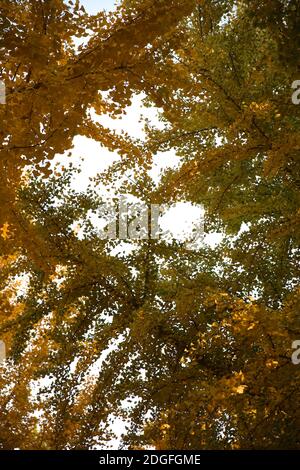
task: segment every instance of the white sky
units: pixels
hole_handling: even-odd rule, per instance
[[[88,14],[95,14],[104,9],[108,10],[112,10],[114,9],[115,1],[113,0],[81,0],[81,2],[80,2],[84,7]]]

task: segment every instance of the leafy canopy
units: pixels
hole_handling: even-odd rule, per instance
[[[299,448],[299,370],[291,361],[291,342],[299,337],[299,108],[291,102],[292,86],[299,70],[299,3],[280,0],[241,1],[187,0],[126,0],[113,12],[89,16],[77,1],[43,0],[38,2],[2,0],[0,25],[1,79],[6,83],[7,105],[0,105],[0,280],[0,335],[7,345],[8,359],[0,365],[0,448],[5,449],[85,449],[107,445],[112,437],[112,423],[119,417],[128,424],[122,445],[138,448],[148,445],[161,449]],[[148,240],[135,242],[133,250],[122,251],[119,241],[101,240],[89,216],[99,212],[102,202],[100,182],[117,191],[137,196],[149,204],[189,201],[206,207],[206,233],[222,232],[223,240],[214,250],[207,243],[197,250],[188,250],[183,243]],[[94,139],[110,150],[119,152],[121,160],[95,179],[97,185],[80,194],[71,188],[76,169],[66,167],[57,173],[50,164],[55,155],[71,151],[75,135]],[[133,140],[127,134],[119,135],[100,125],[93,115],[109,114],[113,118],[123,115],[134,94],[144,93],[144,103],[160,108],[160,129],[145,123],[146,141]],[[182,158],[179,168],[166,171],[156,186],[148,173],[155,154],[173,149]],[[81,237],[73,227],[80,221]]]

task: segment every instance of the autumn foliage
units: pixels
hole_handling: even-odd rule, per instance
[[[126,448],[189,449],[300,449],[300,367],[291,362],[293,340],[300,339],[299,242],[300,222],[300,107],[292,103],[292,83],[300,77],[299,47],[300,1],[275,0],[123,0],[113,13],[87,14],[78,1],[46,0],[1,0],[0,13],[0,78],[6,86],[6,104],[0,104],[0,339],[6,343],[7,357],[0,365],[0,449],[89,449],[109,446],[117,419],[128,425],[121,442]],[[223,233],[222,241],[215,247],[205,244],[195,251],[178,241],[136,240],[133,251],[118,250],[119,240],[101,240],[90,218],[102,205],[101,184],[122,194],[133,194],[150,205],[186,201],[205,207],[205,233]],[[121,158],[95,179],[86,192],[75,192],[71,182],[78,170],[72,162],[73,140],[78,135],[97,141],[105,148],[118,153]],[[135,139],[102,126],[95,116],[123,117],[134,96],[142,94],[145,105],[159,108],[161,125],[156,127],[145,121],[145,140]],[[164,172],[157,185],[148,173],[155,157],[169,150],[176,151],[181,165]],[[68,164],[58,170],[52,163],[56,155],[65,154]],[[81,236],[73,228],[80,220]]]

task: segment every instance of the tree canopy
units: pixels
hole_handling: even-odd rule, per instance
[[[6,103],[0,105],[0,340],[5,341],[7,357],[0,365],[0,449],[88,449],[107,446],[113,437],[114,421],[122,419],[127,427],[120,444],[127,448],[186,449],[287,449],[300,448],[299,399],[300,369],[291,360],[293,340],[300,339],[299,243],[300,107],[292,102],[292,83],[299,78],[300,1],[281,0],[123,0],[114,12],[89,15],[78,1],[46,0],[3,0],[0,7],[0,79],[5,83]],[[177,240],[151,239],[134,241],[132,250],[123,250],[119,240],[102,240],[90,214],[98,215],[104,199],[99,186],[104,185],[117,193],[136,196],[149,205],[185,201],[205,207],[205,233],[222,233],[222,240],[215,248],[206,243],[194,250]],[[96,178],[86,191],[76,191],[71,183],[78,170],[71,160],[75,136],[84,136],[119,154],[120,159]],[[145,122],[145,139],[134,139],[125,132],[119,134],[100,124],[94,115],[124,116],[135,95],[142,94],[144,105],[159,109],[160,126]],[[155,157],[169,150],[176,151],[181,164],[164,172],[157,185],[149,172]],[[55,155],[69,154],[69,163],[58,170],[52,164]],[[81,234],[74,227],[80,220]]]

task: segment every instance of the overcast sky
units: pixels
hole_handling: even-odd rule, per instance
[[[85,8],[88,14],[95,14],[104,9],[108,10],[112,10],[114,8],[115,0],[81,0],[80,2]]]

